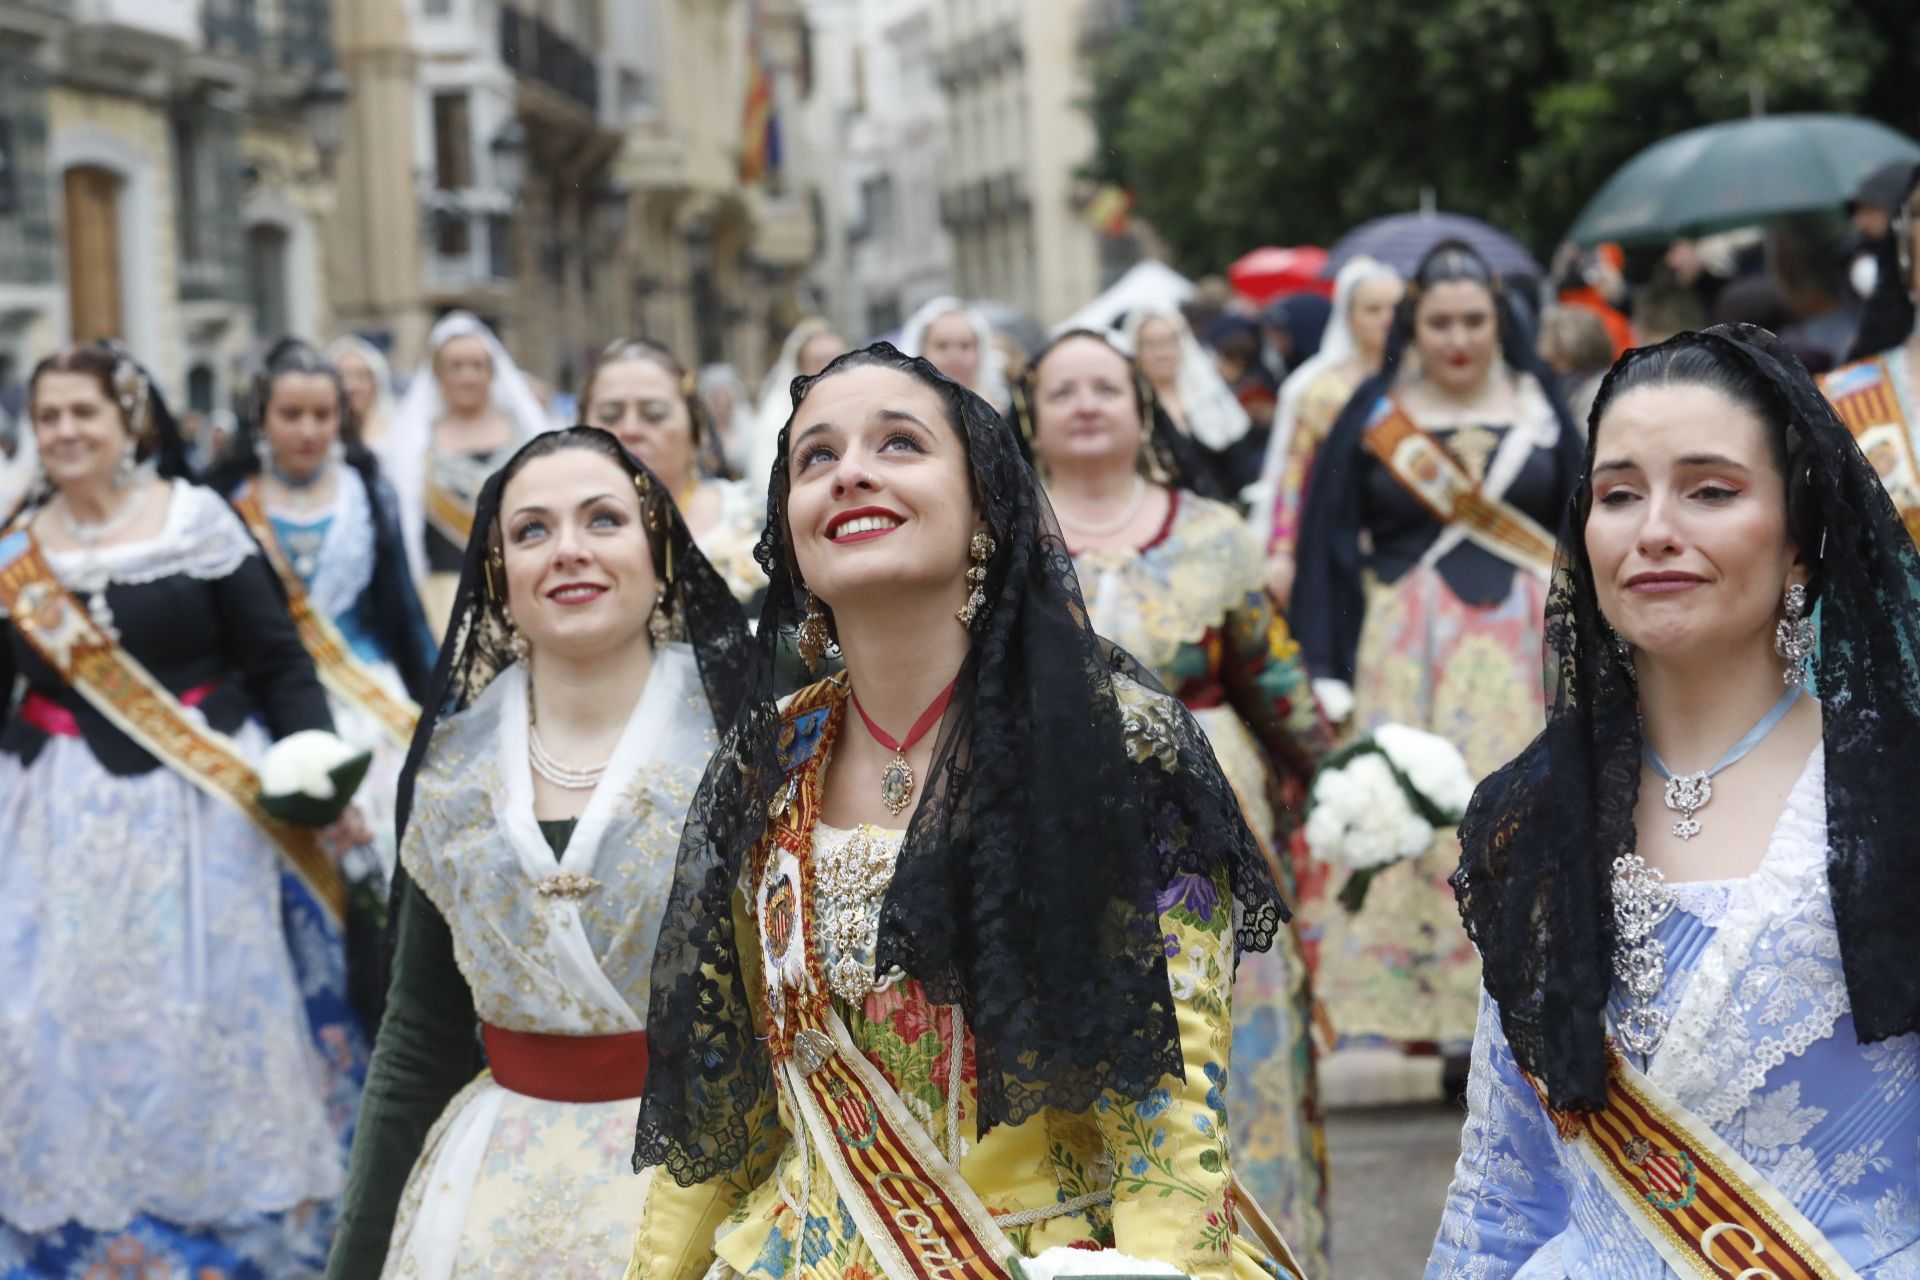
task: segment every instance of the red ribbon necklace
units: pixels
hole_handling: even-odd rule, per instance
[[[883,768],[881,776],[881,793],[883,802],[891,814],[897,815],[907,808],[915,782],[914,773],[904,755],[918,743],[939,720],[949,704],[957,682],[957,676],[913,724],[904,741],[897,741],[888,734],[865,712],[855,692],[851,694],[851,702],[872,738],[882,746],[893,751],[895,756]]]

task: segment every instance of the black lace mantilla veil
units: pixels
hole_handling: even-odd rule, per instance
[[[677,635],[691,642],[717,729],[724,734],[742,702],[750,649],[744,618],[724,580],[699,551],[665,484],[598,427],[577,426],[535,436],[486,481],[479,496],[452,616],[400,779],[396,817],[399,838],[404,839],[418,772],[438,724],[474,702],[499,673],[514,662],[502,596],[489,583],[489,558],[495,544],[504,479],[528,452],[546,453],[582,445],[620,462],[642,494],[642,509],[656,573],[668,584],[665,606],[670,608]],[[395,892],[406,872],[396,871]]]
[[[1052,1107],[1081,1112],[1105,1091],[1139,1099],[1183,1065],[1156,906],[1157,890],[1177,875],[1228,869],[1242,949],[1266,949],[1287,914],[1201,730],[1171,698],[1162,703],[1160,764],[1130,756],[1114,682],[1122,674],[1158,691],[1150,674],[1091,631],[1066,547],[1012,430],[981,397],[883,343],[838,358],[819,378],[862,364],[899,368],[938,390],[963,439],[977,497],[997,546],[984,589],[989,601],[960,674],[880,917],[876,968],[899,965],[935,1002],[960,1005],[976,1043],[981,1131]],[[635,1168],[662,1164],[684,1186],[740,1168],[749,1146],[749,1117],[768,1096],[771,1074],[744,985],[732,901],[749,853],[765,834],[769,801],[784,782],[773,680],[776,639],[799,622],[804,594],[786,532],[788,421],[781,434],[759,559],[770,577],[750,691],[740,718],[710,765],[686,822],[676,880],[655,959],[649,1016],[650,1070],[636,1134]],[[797,406],[817,379],[798,378],[791,389]]]
[[[1634,850],[1641,741],[1636,690],[1599,610],[1582,534],[1592,490],[1583,480],[1564,521],[1546,618],[1545,657],[1557,687],[1545,730],[1515,760],[1482,782],[1459,829],[1463,854],[1454,881],[1463,920],[1483,959],[1483,974],[1518,1065],[1544,1082],[1553,1108],[1591,1112],[1605,1105],[1604,1010],[1613,979],[1612,860]],[[1798,524],[1821,531],[1809,553],[1820,634],[1813,686],[1822,703],[1831,892],[1852,1014],[1862,1043],[1920,1029],[1920,971],[1912,956],[1915,921],[1920,919],[1920,873],[1910,849],[1920,825],[1920,789],[1902,745],[1920,738],[1920,557],[1873,468],[1792,353],[1768,331],[1745,325],[1718,327],[1631,352],[1613,367],[1595,402],[1595,424],[1623,368],[1691,344],[1714,346],[1757,370],[1788,411]]]

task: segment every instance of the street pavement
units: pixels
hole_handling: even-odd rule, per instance
[[[1333,1280],[1419,1280],[1433,1240],[1457,1153],[1463,1111],[1440,1100],[1438,1060],[1406,1060],[1389,1053],[1345,1051],[1323,1060],[1321,1079],[1328,1112]]]

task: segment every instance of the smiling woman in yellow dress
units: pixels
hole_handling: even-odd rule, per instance
[[[580,427],[539,437],[516,453],[480,494],[478,531],[464,565],[453,644],[438,673],[401,787],[402,873],[395,888],[393,978],[354,1148],[345,1211],[328,1274],[346,1280],[386,1275],[421,1280],[519,1280],[596,1273],[630,1241],[641,1196],[621,1157],[647,1065],[646,981],[683,816],[707,757],[738,701],[746,635],[738,606],[693,544],[664,487],[601,430]]]
[[[690,811],[652,981],[652,1056],[635,1162],[658,1169],[628,1274],[650,1280],[735,1276],[983,1280],[1008,1276],[1008,1257],[1068,1245],[1112,1248],[1211,1280],[1285,1273],[1272,1252],[1240,1236],[1223,1097],[1238,952],[1271,946],[1285,914],[1259,851],[1196,723],[1144,670],[1092,634],[1059,531],[1008,427],[985,401],[932,367],[882,344],[846,355],[795,389],[761,553],[772,578],[747,705],[711,765]],[[770,693],[780,633],[793,625],[814,658],[837,641],[846,670],[777,704]]]

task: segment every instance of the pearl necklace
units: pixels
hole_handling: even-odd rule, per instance
[[[530,763],[536,774],[561,789],[575,791],[591,790],[599,783],[607,767],[607,763],[588,768],[576,768],[557,761],[547,750],[541,740],[536,726],[529,724]]]
[[[70,508],[63,502],[61,508],[62,519],[70,535],[78,542],[89,548],[95,548],[101,543],[123,532],[133,524],[144,508],[144,492],[137,490],[124,503],[120,510],[105,520],[96,523],[84,522],[75,517]]]
[[[1107,522],[1095,523],[1083,521],[1075,518],[1056,506],[1055,511],[1061,523],[1087,538],[1099,538],[1114,535],[1128,527],[1135,519],[1143,508],[1150,489],[1144,478],[1135,474],[1129,502],[1119,516]]]

